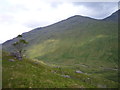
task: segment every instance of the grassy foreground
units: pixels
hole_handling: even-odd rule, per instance
[[[94,75],[91,74],[91,75],[83,73],[75,73],[75,68],[65,67],[60,67],[56,66],[48,65],[43,62],[35,60],[25,59],[23,61],[15,60],[14,62],[10,62],[9,59],[13,59],[13,57],[9,56],[10,55],[4,53],[3,56],[2,65],[3,63],[3,72],[2,87],[5,88],[108,88],[106,87],[112,88],[116,88],[118,87],[118,83],[114,81],[110,80]],[[61,75],[67,75],[71,77],[64,77]]]

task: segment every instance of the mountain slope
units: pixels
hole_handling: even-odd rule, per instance
[[[84,17],[77,15],[67,19],[54,24],[49,26],[35,29],[29,32],[25,33],[22,34],[25,39],[29,42],[29,46],[26,48],[27,50],[28,57],[33,58],[34,58],[45,61],[47,63],[63,64],[67,65],[71,65],[79,63],[82,63],[92,65],[98,65],[94,63],[98,63],[99,64],[98,66],[104,65],[102,66],[104,66],[107,64],[112,67],[117,67],[116,65],[118,58],[117,59],[118,41],[118,26],[117,22],[106,20],[96,20],[88,17]],[[11,51],[14,49],[11,44],[16,41],[16,38],[13,39],[4,43],[3,45],[3,49],[7,51]],[[114,14],[107,18],[108,19],[115,19],[112,17],[116,16]]]
[[[48,65],[40,61],[27,59],[23,58],[25,59],[22,61],[20,61],[11,56],[8,55],[10,54],[3,53],[3,60],[2,75],[3,73],[2,80],[2,86],[3,90],[5,88],[98,88],[117,88],[117,87],[119,84],[111,80],[108,80],[104,78],[97,77],[93,75],[89,75],[82,73],[75,73],[75,69],[64,68],[58,67],[60,68],[56,67],[48,66]],[[9,59],[14,59],[15,61],[13,62],[9,61]],[[70,77],[65,77],[65,75],[68,76]]]
[[[78,15],[71,17],[67,19],[46,27],[41,27],[22,34],[25,39],[29,42],[29,45],[24,48],[28,51],[26,53],[29,59],[27,60],[25,59],[22,61],[15,60],[15,62],[10,62],[9,59],[14,58],[10,56],[3,53],[3,63],[2,61],[3,69],[3,87],[20,87],[27,88],[29,87],[36,88],[43,87],[41,88],[47,87],[49,88],[54,87],[81,88],[85,87],[86,88],[97,87],[101,88],[112,87],[118,87],[119,82],[118,79],[118,29],[117,14],[119,11],[114,13],[110,16],[102,20],[98,20],[87,17],[80,16]],[[14,51],[14,47],[12,45],[16,40],[16,38],[7,41],[1,45],[3,45],[3,51],[12,52]],[[41,64],[37,65],[35,64],[34,59],[45,62],[46,65]],[[69,78],[65,78],[60,75],[68,75],[71,77]],[[76,70],[83,72],[81,73],[76,73]]]

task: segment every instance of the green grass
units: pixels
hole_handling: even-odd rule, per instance
[[[92,75],[88,75],[84,73],[81,74],[75,73],[75,70],[79,69],[77,67],[77,69],[72,67],[72,68],[64,66],[57,68],[59,66],[55,65],[57,66],[48,64],[50,65],[44,64],[46,63],[41,63],[40,61],[28,59],[24,59],[23,61],[15,60],[15,62],[11,62],[7,60],[10,59],[12,59],[13,57],[4,54],[3,57],[3,61],[2,59],[3,66],[2,71],[3,69],[2,87],[5,88],[94,88],[101,87],[101,88],[105,87],[116,88],[118,83],[111,80],[104,78],[91,74]],[[72,78],[67,78],[60,76],[63,75],[68,75]],[[37,65],[36,63],[37,61]]]
[[[117,61],[117,48],[116,44],[118,44],[112,40],[108,39],[110,38],[99,38],[101,39],[97,38],[99,39],[89,42],[87,41],[83,43],[81,47],[81,43],[78,42],[74,40],[71,40],[69,43],[68,40],[60,41],[61,42],[54,47],[54,48],[49,45],[46,47],[43,46],[46,46],[41,44],[44,48],[44,50],[37,50],[39,49],[37,48],[41,49],[38,47],[36,46],[37,47],[33,49],[32,48],[30,52],[28,49],[28,53],[32,53],[30,55],[38,59],[43,60],[46,62],[53,63],[71,64],[79,63],[83,62],[87,64],[96,65],[96,64],[94,62],[98,63],[97,65],[104,65],[108,65],[112,67],[115,67],[115,65]],[[49,49],[50,47],[54,49],[50,50],[52,49]],[[46,54],[40,55],[41,54],[44,53]],[[114,41],[116,39],[115,37]],[[48,52],[46,51],[47,49],[48,51]],[[38,56],[39,53],[40,56]],[[112,48],[115,47],[114,49]],[[34,55],[33,53],[34,50]],[[110,40],[110,42],[108,41]],[[39,46],[39,44],[37,45]],[[47,48],[48,46],[49,48]]]
[[[96,65],[101,66],[101,65],[109,67],[117,68],[117,64],[118,58],[117,59],[118,52],[117,54],[118,46],[118,35],[117,23],[108,22],[100,21],[96,21],[88,24],[80,25],[80,24],[66,30],[62,30],[62,28],[53,28],[53,31],[51,28],[45,29],[46,33],[42,35],[40,33],[44,32],[44,30],[39,32],[40,35],[39,36],[36,41],[38,43],[29,43],[31,44],[27,47],[27,51],[28,57],[29,57],[33,59],[34,58],[41,60],[42,60],[47,63],[51,63],[64,64],[68,64],[85,63],[91,65]],[[37,41],[38,40],[40,41]]]
[[[11,62],[7,60],[12,58],[14,57],[8,56],[4,56],[3,59],[3,88],[55,88],[55,87],[59,88],[60,87],[62,88],[69,87],[67,88],[72,87],[94,87],[92,86],[88,84],[88,85],[83,82],[78,81],[67,78],[61,77],[60,74],[55,74],[50,71],[53,70],[49,67],[43,64],[39,63],[38,65],[34,64],[35,62],[31,60],[25,59],[22,61],[20,61],[16,60],[15,62]]]

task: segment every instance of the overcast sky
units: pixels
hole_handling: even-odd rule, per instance
[[[118,2],[77,2],[79,1],[75,2],[72,1],[66,2],[58,0],[58,2],[57,2],[54,0],[16,0],[0,0],[0,43],[13,38],[17,36],[19,34],[23,34],[21,33],[26,32],[38,27],[43,27],[49,25],[67,18],[75,15],[79,15],[91,17],[97,19],[102,19],[110,15],[117,10],[118,10]]]

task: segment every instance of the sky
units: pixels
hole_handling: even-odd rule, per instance
[[[105,18],[109,16],[114,12],[118,10],[118,0],[110,0],[106,2],[105,1],[105,0],[101,2],[97,2],[101,0],[96,0],[98,1],[92,0],[93,1],[85,0],[88,2],[84,2],[80,0],[59,0],[0,0],[0,43],[2,43],[17,36],[18,35],[31,30],[38,27],[42,27],[47,26],[52,24],[70,17],[76,15],[80,15],[89,17],[97,19],[101,19]]]

